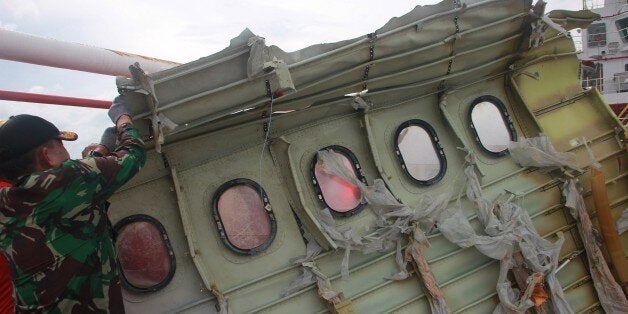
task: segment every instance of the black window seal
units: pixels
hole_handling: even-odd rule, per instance
[[[433,185],[441,180],[446,172],[447,168],[447,162],[445,154],[438,137],[432,126],[426,121],[419,119],[413,119],[404,122],[398,127],[395,133],[393,145],[394,145],[394,151],[400,163],[402,168],[412,181],[420,185],[425,186]],[[428,134],[434,149],[438,156],[440,164],[440,169],[436,176],[428,180],[420,180],[414,177],[408,170],[402,154],[399,148],[398,142],[399,136],[402,130],[411,126],[417,126],[423,128]]]
[[[136,287],[127,280],[124,274],[124,270],[118,259],[116,260],[120,271],[120,276],[121,285],[127,290],[132,292],[141,293],[154,292],[160,290],[169,284],[174,276],[176,269],[176,260],[175,255],[165,228],[157,219],[151,216],[143,214],[134,214],[126,217],[120,220],[113,226],[114,238],[114,245],[116,243],[119,231],[126,225],[137,222],[147,222],[155,226],[160,233],[162,242],[169,256],[170,268],[166,278],[161,282],[153,286],[145,288]]]
[[[329,208],[332,215],[340,217],[350,217],[362,211],[365,206],[365,204],[361,202],[354,208],[345,212],[340,212],[333,209],[329,206],[325,200],[320,186],[316,177],[315,168],[316,164],[318,161],[318,155],[315,154],[311,163],[311,179],[318,199],[325,207]],[[332,145],[323,148],[317,151],[332,150],[345,156],[351,162],[356,178],[365,184],[368,184],[363,174],[363,171],[357,158],[351,150],[339,145]]]
[[[469,125],[473,134],[474,139],[478,143],[482,150],[492,156],[499,157],[505,156],[509,154],[508,149],[505,149],[499,152],[493,152],[487,149],[482,143],[479,138],[478,134],[471,118],[473,110],[479,103],[484,102],[489,102],[495,105],[499,110],[501,114],[503,121],[507,127],[508,131],[510,135],[510,140],[514,142],[517,140],[517,136],[516,131],[513,124],[512,119],[502,101],[496,97],[489,95],[485,95],[477,98],[472,102],[468,115]]]
[[[224,245],[230,250],[236,253],[244,255],[254,255],[267,249],[272,243],[276,235],[277,230],[276,219],[271,206],[267,195],[263,188],[255,181],[245,178],[237,178],[224,183],[215,192],[212,202],[212,215],[221,239]],[[221,195],[228,189],[238,185],[243,185],[248,186],[255,190],[263,203],[264,211],[268,217],[271,230],[269,235],[266,241],[254,248],[248,249],[243,249],[238,247],[231,243],[227,235],[218,210],[218,201]]]
[[[619,35],[624,43],[628,42],[628,17],[624,17],[626,18],[622,18],[615,21],[616,28],[618,29]],[[625,22],[623,21],[627,22],[627,23],[625,28],[621,28],[621,23]]]

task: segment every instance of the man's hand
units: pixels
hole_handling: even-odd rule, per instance
[[[109,152],[113,152],[117,146],[117,142],[118,132],[116,127],[110,127],[105,129],[102,135],[101,139],[100,144],[106,147]]]
[[[105,156],[109,154],[109,150],[104,145],[97,143],[93,143],[89,145],[82,151],[82,156],[83,158],[90,157],[101,157]]]
[[[114,100],[111,107],[109,108],[108,115],[112,121],[116,126],[120,125],[118,123],[121,117],[127,116],[129,118],[129,122],[130,122],[131,114],[127,106],[124,102],[121,96],[117,96]]]
[[[105,156],[114,151],[117,145],[117,139],[118,133],[116,127],[108,127],[103,133],[100,143],[93,143],[87,146],[82,152],[83,158],[88,157],[100,157]]]
[[[130,116],[126,115],[121,115],[123,116],[120,116],[116,123],[116,127],[118,128],[123,125],[127,123],[132,123],[132,120]]]

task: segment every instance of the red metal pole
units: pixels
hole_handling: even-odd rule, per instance
[[[24,102],[49,104],[58,105],[73,106],[90,108],[107,109],[111,106],[112,102],[110,101],[89,99],[41,94],[18,92],[0,90],[0,100],[17,101]]]

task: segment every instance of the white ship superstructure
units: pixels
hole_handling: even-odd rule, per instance
[[[588,0],[583,3],[584,7],[600,15],[600,20],[593,23],[586,29],[582,29],[582,53],[578,56],[582,61],[581,79],[583,87],[596,87],[604,96],[615,112],[625,121],[626,112],[625,108],[628,101],[628,0]]]

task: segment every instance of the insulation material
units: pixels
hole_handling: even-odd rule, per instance
[[[478,210],[478,217],[484,228],[486,235],[477,235],[464,215],[461,208],[460,195],[455,205],[442,212],[439,218],[439,229],[448,240],[462,247],[475,246],[479,251],[487,256],[501,261],[499,279],[496,287],[500,302],[494,313],[522,313],[535,304],[529,299],[536,285],[531,284],[540,274],[544,275],[550,286],[553,306],[557,313],[573,313],[564,297],[563,291],[555,277],[555,270],[558,265],[559,255],[563,240],[562,236],[554,243],[547,241],[537,233],[531,220],[526,210],[511,202],[501,202],[493,203],[483,197],[481,186],[473,167],[475,159],[471,153],[467,151],[466,164],[464,171],[466,179],[466,195]],[[536,273],[529,276],[528,281],[529,285],[523,296],[519,297],[519,293],[511,287],[506,275],[513,266],[512,255],[517,248],[521,251],[527,267]]]
[[[219,314],[233,314],[232,310],[230,308],[226,299],[226,298],[223,297],[218,300],[218,302],[220,309]]]
[[[582,197],[576,186],[576,181],[570,178],[563,187],[563,194],[567,200],[565,206],[571,209],[571,214],[577,221],[579,230],[587,255],[590,273],[601,304],[607,313],[628,312],[628,302],[620,287],[613,278],[602,254],[595,241],[594,231]],[[524,139],[517,143],[511,143],[510,153],[513,158],[523,166],[534,166],[548,170],[565,167],[580,171],[583,171],[576,167],[571,154],[556,152],[545,135],[538,138]],[[555,277],[555,271],[551,271],[548,277],[548,283],[553,290],[559,284]],[[588,151],[591,167],[595,168],[599,167],[585,139],[583,140]],[[556,303],[553,294],[552,298],[555,308],[560,305],[569,306],[564,302]]]
[[[317,162],[314,167],[314,174],[324,200],[328,208],[336,212],[343,213],[350,212],[360,205],[362,198],[362,194],[357,186],[335,175],[327,173],[323,169],[322,163]],[[344,166],[355,176],[352,162],[348,157],[341,153],[337,153],[343,161]]]
[[[498,280],[497,291],[500,303],[496,308],[493,313],[523,313],[534,305],[530,298],[534,285],[532,280],[523,295],[519,300],[520,291],[517,289],[513,289],[510,282],[507,278],[508,271],[513,267],[512,254],[508,254],[500,263],[500,272]]]
[[[541,168],[548,171],[560,168],[569,168],[579,172],[583,171],[577,165],[575,154],[556,151],[550,141],[545,135],[533,138],[523,138],[516,142],[511,142],[509,146],[510,155],[516,162],[522,166],[527,167],[531,166]]]
[[[280,294],[282,298],[292,294],[293,294],[299,291],[308,287],[316,282],[316,277],[314,273],[309,269],[305,267],[302,267],[299,274],[288,286],[283,288]]]
[[[508,233],[493,236],[477,235],[467,219],[462,212],[461,205],[459,200],[454,207],[449,208],[441,214],[439,222],[439,230],[450,242],[454,243],[463,248],[475,247],[483,254],[493,259],[502,260],[511,254],[514,249],[515,235]]]
[[[367,185],[363,183],[350,173],[350,170],[345,167],[341,158],[331,150],[323,150],[318,152],[318,159],[326,173],[335,175],[357,186],[361,190],[362,202],[370,204],[378,214],[377,228],[373,235],[363,238],[358,233],[351,229],[338,231],[335,226],[335,222],[328,209],[322,210],[319,216],[319,220],[323,228],[336,243],[338,247],[345,249],[345,255],[342,262],[341,271],[344,279],[348,277],[349,254],[351,250],[358,250],[364,253],[391,250],[396,244],[397,250],[396,260],[401,270],[389,278],[399,280],[408,278],[406,267],[409,261],[414,261],[418,271],[421,275],[431,309],[433,313],[449,313],[450,311],[444,299],[443,293],[438,286],[422,251],[430,246],[424,230],[431,230],[434,225],[434,219],[440,211],[447,205],[449,196],[445,195],[432,199],[425,199],[415,210],[399,202],[386,187],[381,179],[375,180],[373,185]],[[401,252],[401,239],[405,235],[409,237],[409,244],[403,259]]]
[[[563,188],[563,194],[566,199],[566,207],[570,208],[571,215],[577,220],[578,227],[587,255],[589,270],[602,307],[608,313],[628,313],[628,302],[621,288],[614,279],[606,263],[603,255],[599,247],[595,242],[594,230],[583,199],[576,185],[576,180],[570,179],[565,184]]]
[[[217,309],[219,314],[234,314],[229,306],[227,298],[225,297],[223,293],[218,290],[215,285],[212,285],[210,291],[216,298],[216,305],[215,303],[216,309]]]
[[[589,159],[589,163],[590,167],[595,169],[600,170],[602,169],[602,165],[598,162],[597,161],[592,150],[589,145],[589,143],[587,139],[583,137],[583,142],[585,147],[587,151],[587,154]]]
[[[335,226],[335,222],[328,209],[320,211],[318,218],[320,223],[324,230],[336,244],[339,247],[344,249],[345,251],[341,266],[341,272],[343,280],[347,280],[349,275],[348,267],[350,254],[350,250],[362,250],[363,245],[361,236],[351,228],[341,231],[337,230]]]
[[[617,229],[619,234],[621,234],[628,230],[628,208],[624,209],[620,218],[616,223],[617,225]]]
[[[307,242],[306,249],[306,255],[297,257],[291,260],[291,264],[300,264],[302,267],[299,276],[292,281],[289,286],[285,287],[282,291],[280,296],[284,297],[293,294],[315,283],[317,284],[319,290],[318,293],[320,297],[326,300],[330,300],[338,296],[340,294],[332,290],[330,282],[317,268],[314,260],[322,251],[321,247],[308,232],[304,236]]]
[[[437,207],[446,204],[446,197],[434,202],[424,210],[416,211],[399,202],[386,187],[382,179],[375,179],[373,185],[366,185],[352,175],[342,162],[341,158],[331,150],[318,152],[318,160],[322,162],[324,171],[336,175],[358,187],[362,194],[362,202],[371,204],[378,215],[378,225],[374,235],[368,238],[368,244],[364,244],[360,241],[356,245],[361,246],[367,253],[391,249],[402,234],[411,234],[419,243],[427,243],[427,238],[422,228],[431,229],[434,223],[433,217],[437,211]],[[328,210],[323,210],[320,216],[326,230],[332,238],[342,238],[335,229],[335,223]],[[344,239],[349,235],[360,237],[352,230],[345,230]],[[410,224],[412,220],[417,222],[414,227]],[[422,205],[428,203],[423,201]]]

